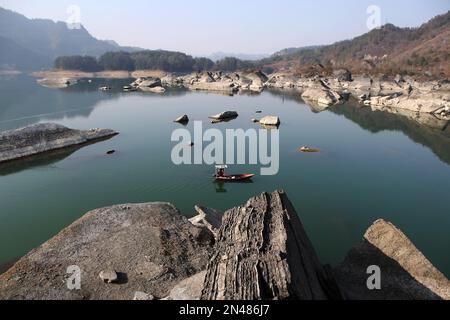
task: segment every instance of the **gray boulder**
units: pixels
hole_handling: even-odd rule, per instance
[[[224,120],[232,118],[234,118],[238,117],[238,113],[235,111],[225,111],[221,113],[216,115],[211,116],[208,118],[215,120]]]
[[[259,123],[264,126],[279,126],[281,122],[278,116],[266,116],[259,120]]]
[[[186,115],[182,115],[184,116],[181,116],[174,120],[174,122],[181,123],[188,123],[189,121],[189,117]]]
[[[70,129],[61,125],[52,123],[39,123],[27,127],[0,133],[0,163],[31,156],[46,152],[85,144],[103,139],[109,138],[118,134],[117,132],[110,129],[102,129],[80,130]]]
[[[441,299],[450,300],[450,281],[440,272],[431,263],[414,245],[403,232],[390,223],[383,220],[377,220],[368,230],[364,236],[363,242],[351,249],[344,262],[337,266],[334,270],[335,277],[347,299],[356,300],[430,300]],[[367,283],[368,276],[367,271],[368,266],[379,266],[381,273],[381,290],[369,290]]]
[[[165,203],[119,205],[91,211],[47,242],[30,252],[5,273],[0,276],[0,299],[62,300],[83,299],[101,300],[132,299],[137,290],[159,298],[167,296],[172,288],[183,280],[204,270],[207,264],[214,238],[209,230],[192,225],[173,205]],[[67,283],[70,274],[66,273],[68,266],[78,266],[81,271],[81,290],[68,290]],[[104,284],[98,274],[103,270],[115,270],[118,278],[114,284]]]
[[[329,89],[323,88],[310,88],[303,92],[302,97],[305,101],[309,102],[316,103],[320,106],[324,106],[325,107],[333,105],[339,103],[342,98],[338,92]]]

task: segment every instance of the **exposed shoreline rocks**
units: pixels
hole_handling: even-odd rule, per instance
[[[62,88],[74,83],[79,79],[85,77],[94,77],[121,78],[133,77],[137,78],[130,86],[145,92],[164,93],[167,88],[178,87],[194,90],[209,91],[231,95],[240,92],[250,92],[259,93],[266,89],[292,90],[296,92],[317,112],[323,111],[330,106],[342,103],[351,96],[358,100],[361,105],[370,106],[379,108],[383,107],[406,110],[421,113],[428,113],[439,119],[450,121],[450,83],[443,81],[429,81],[419,82],[412,78],[399,75],[393,79],[389,79],[383,76],[353,75],[346,69],[336,70],[329,76],[305,76],[295,75],[291,72],[277,72],[268,76],[259,70],[230,72],[212,71],[195,72],[190,74],[180,75],[156,71],[142,70],[131,73],[117,72],[88,73],[58,70],[37,73],[33,75],[46,78],[37,81],[42,85],[58,88]]]
[[[364,75],[353,76],[344,70],[328,77],[301,77],[286,73],[277,73],[272,75],[266,84],[267,88],[298,91],[304,100],[320,107],[312,110],[320,112],[329,106],[341,103],[345,97],[353,96],[361,105],[379,108],[383,107],[400,110],[405,110],[432,115],[438,119],[450,121],[450,82],[436,81],[420,82],[408,77],[398,76],[394,79]]]
[[[105,139],[115,136],[119,133],[110,129],[102,129],[80,130],[70,129],[61,125],[52,123],[38,123],[27,127],[3,132],[0,133],[0,163],[16,160],[56,150],[78,146]]]
[[[160,93],[164,93],[166,90],[162,85],[161,79],[156,77],[140,77],[134,81],[130,86],[133,88],[135,88],[145,92]]]
[[[77,79],[73,78],[68,78],[65,77],[61,78],[48,78],[38,79],[37,81],[40,85],[45,87],[50,88],[60,89],[68,87],[77,83],[78,81]]]
[[[61,299],[189,300],[208,299],[264,299],[334,300],[347,299],[450,299],[450,281],[434,267],[401,231],[388,222],[379,219],[369,228],[362,243],[352,248],[344,262],[333,268],[321,264],[295,210],[284,192],[278,191],[270,194],[264,193],[251,199],[245,204],[226,211],[220,224],[215,217],[214,228],[217,232],[217,238],[202,221],[208,214],[201,207],[199,219],[188,221],[172,204],[156,203],[119,205],[91,211],[47,242],[30,252],[0,277],[0,299],[36,299],[40,300]],[[374,265],[380,266],[382,274],[382,289],[374,291],[367,288],[367,268]],[[67,285],[67,266],[78,266],[81,271],[81,290],[68,290]]]

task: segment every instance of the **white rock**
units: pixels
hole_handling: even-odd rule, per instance
[[[278,116],[267,116],[263,118],[258,122],[262,125],[271,126],[276,126],[280,125],[280,120]]]
[[[99,276],[102,280],[103,282],[108,283],[113,283],[117,281],[118,280],[118,276],[116,272],[113,270],[105,270],[100,272]]]
[[[140,292],[138,291],[136,292],[135,292],[133,300],[138,301],[148,301],[155,300],[155,297],[152,295],[148,294],[144,292]]]

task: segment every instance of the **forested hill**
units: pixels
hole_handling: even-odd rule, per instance
[[[63,56],[56,59],[54,65],[55,69],[78,70],[92,72],[103,70],[125,70],[129,71],[140,70],[160,70],[170,72],[186,72],[210,70],[232,71],[246,69],[255,67],[254,62],[240,60],[236,58],[225,58],[215,63],[210,59],[202,57],[193,57],[184,53],[178,52],[159,50],[146,50],[131,53],[127,52],[107,52],[97,59],[92,56]]]
[[[29,19],[22,15],[12,11],[0,7],[0,44],[1,48],[0,57],[0,69],[17,69],[21,70],[46,68],[51,67],[55,58],[64,55],[88,55],[99,56],[109,51],[117,51],[122,50],[131,51],[135,50],[134,48],[122,47],[111,41],[107,41],[99,40],[90,35],[88,31],[82,26],[78,29],[69,29],[66,23],[43,19]]]
[[[263,64],[276,69],[287,69],[303,71],[313,64],[320,64],[326,68],[346,68],[356,73],[371,73],[378,72],[388,74],[398,73],[425,74],[432,76],[450,76],[450,11],[445,14],[435,17],[428,22],[417,28],[401,28],[388,24],[351,40],[341,41],[331,45],[308,48],[292,48],[282,51],[268,59],[263,60]]]

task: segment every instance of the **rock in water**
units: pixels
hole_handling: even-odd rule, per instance
[[[316,103],[320,106],[322,106],[325,108],[329,106],[337,104],[342,98],[339,93],[336,92],[332,90],[325,88],[312,88],[307,90],[302,94],[302,98],[307,101],[314,103]]]
[[[109,129],[93,129],[84,131],[80,130],[70,129],[61,125],[52,123],[40,123],[23,128],[0,133],[0,163],[30,156],[50,151],[84,144],[98,140],[108,138],[118,134],[117,132]]]
[[[186,115],[184,115],[174,120],[174,122],[181,123],[188,123],[189,121],[189,117]]]
[[[309,146],[304,146],[298,149],[299,152],[308,153],[316,153],[320,152],[320,149],[316,148],[308,147]]]
[[[299,219],[292,205],[284,192],[280,191],[270,194],[265,193],[249,200],[246,205],[230,209],[225,213],[212,258],[208,264],[202,296],[206,300],[258,300],[281,299],[325,299],[329,298],[326,275]]]
[[[159,93],[165,93],[166,91],[166,89],[164,87],[160,86],[158,87],[139,87],[140,90],[144,92]]]
[[[281,122],[280,121],[279,117],[275,116],[267,116],[258,121],[260,124],[264,126],[279,126]]]
[[[162,83],[160,78],[152,77],[141,77],[137,79],[135,79],[137,80],[130,85],[130,86],[135,87],[146,88],[150,88],[161,87]]]
[[[235,111],[225,111],[219,114],[209,117],[210,119],[219,120],[223,120],[227,119],[236,118],[238,117],[238,113]]]

